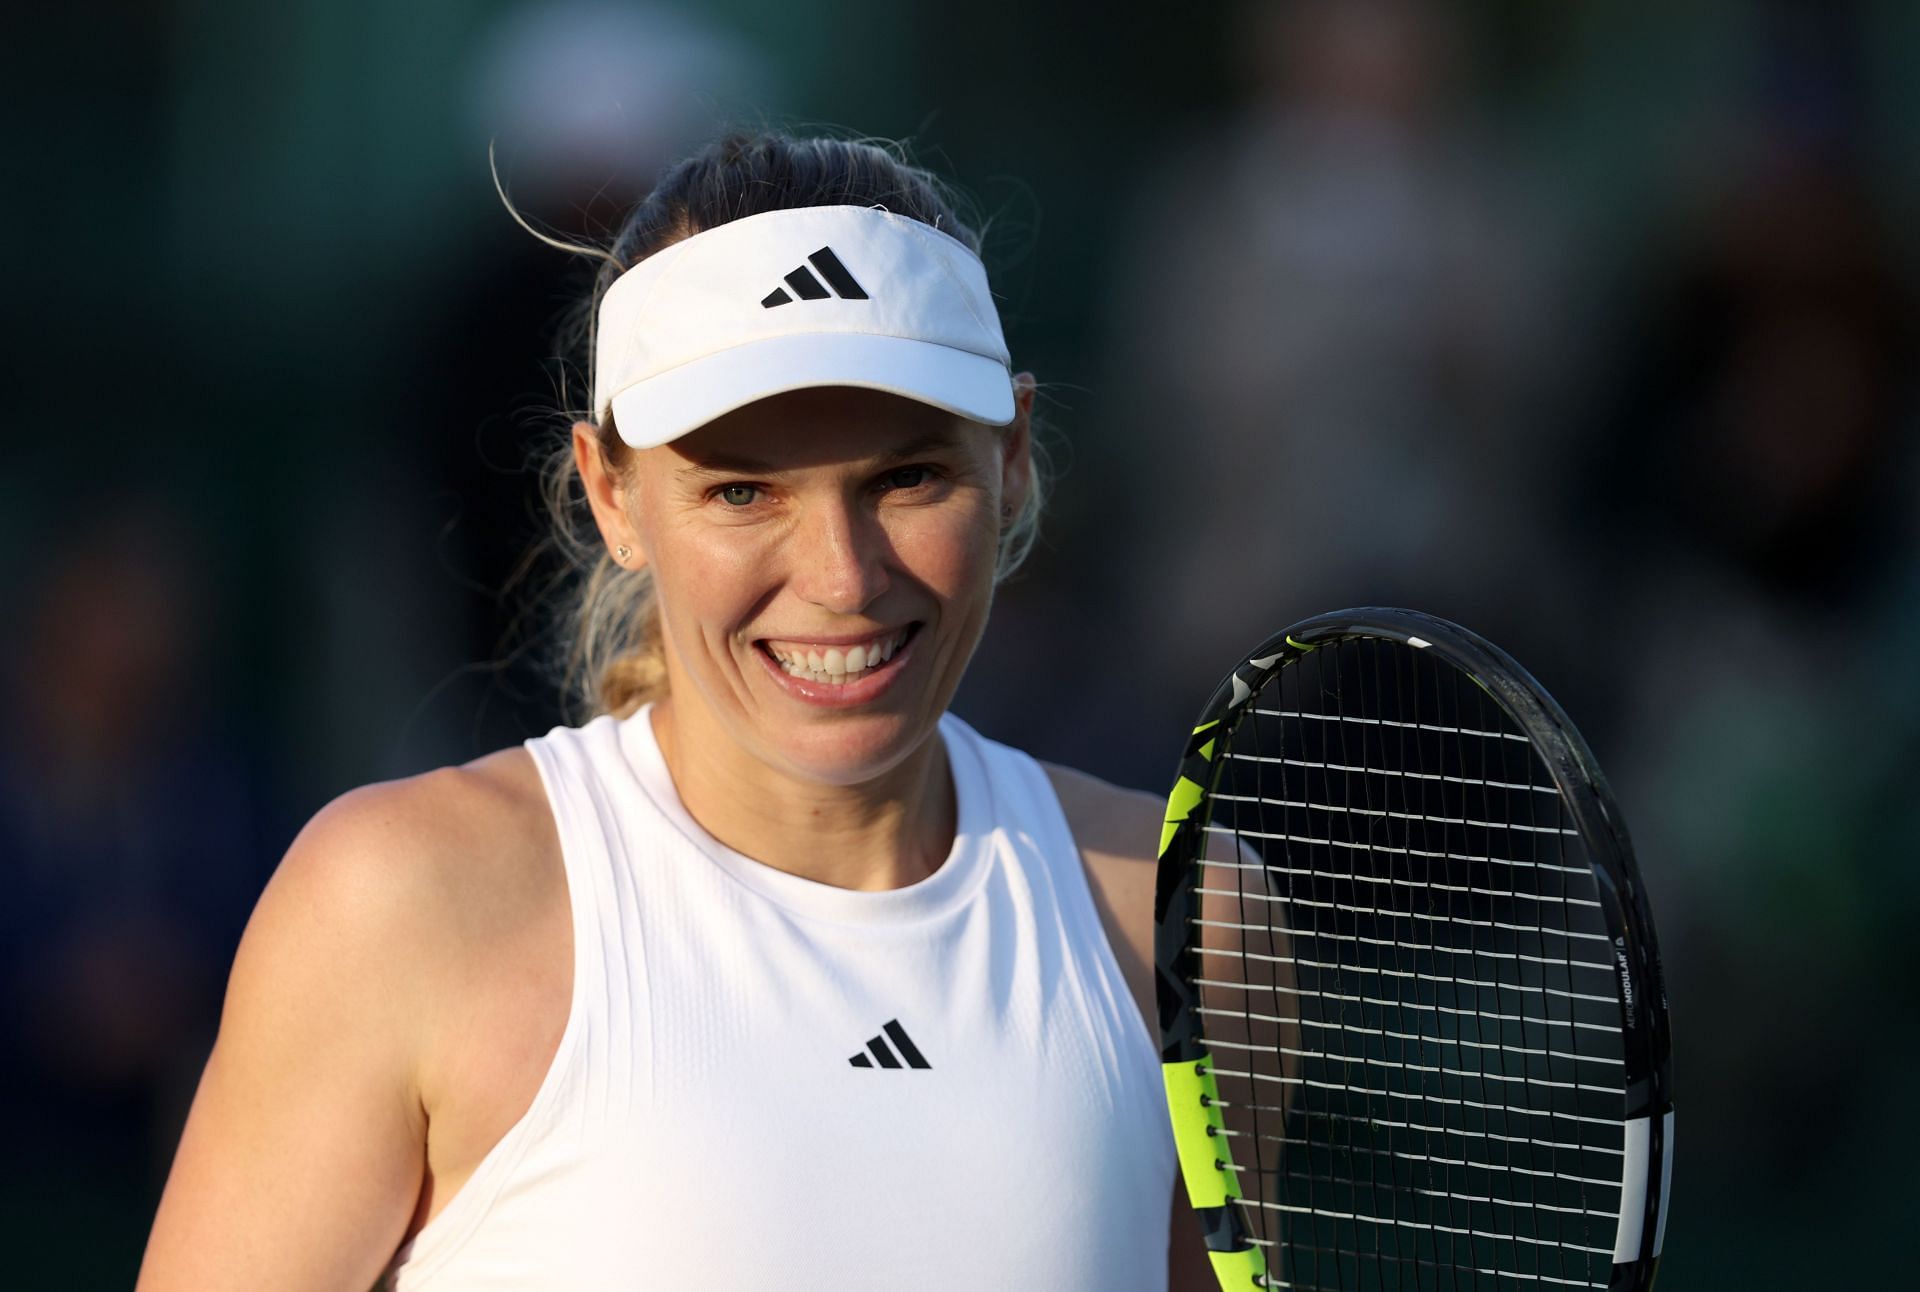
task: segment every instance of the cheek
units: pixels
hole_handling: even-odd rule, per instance
[[[983,585],[990,587],[997,554],[997,532],[983,508],[953,507],[903,514],[888,525],[889,536],[898,559],[917,580],[946,596],[960,596]]]
[[[747,615],[765,594],[767,565],[764,552],[751,543],[718,541],[710,535],[700,542],[677,542],[671,533],[656,540],[655,582],[660,613],[669,632],[725,633],[731,625]]]

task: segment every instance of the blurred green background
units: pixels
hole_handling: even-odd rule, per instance
[[[18,16],[3,49],[6,427],[0,458],[0,1144],[0,1280],[13,1287],[127,1287],[212,1030],[231,947],[261,885],[301,822],[345,788],[479,755],[564,720],[540,663],[539,572],[511,581],[540,528],[529,464],[565,425],[554,330],[585,272],[513,225],[491,190],[488,141],[517,203],[560,236],[603,233],[665,163],[732,123],[890,136],[974,195],[1016,363],[1036,371],[1060,479],[1043,547],[1003,599],[957,708],[990,736],[1154,790],[1213,679],[1270,630],[1344,604],[1403,603],[1459,619],[1512,650],[1572,711],[1616,781],[1660,920],[1675,1014],[1679,1149],[1663,1288],[1871,1286],[1894,1282],[1893,1236],[1914,1211],[1920,888],[1920,409],[1913,357],[1920,150],[1920,7],[1905,3],[1312,0],[1193,5],[984,0],[971,4],[426,0],[83,0]]]

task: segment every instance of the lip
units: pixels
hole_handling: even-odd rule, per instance
[[[836,685],[816,682],[791,675],[757,641],[752,649],[775,683],[788,694],[805,703],[821,708],[848,708],[870,703],[889,690],[914,650],[922,624],[916,622],[908,626],[906,639],[879,669],[857,680]],[[769,639],[824,646],[858,644],[873,640],[874,634],[865,635]]]
[[[841,647],[865,644],[917,626],[916,621],[899,627],[867,631],[863,633],[820,636],[787,636],[776,634],[769,634],[757,639],[756,644],[767,641],[779,641],[819,647]]]

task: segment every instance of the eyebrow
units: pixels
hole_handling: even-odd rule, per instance
[[[781,468],[753,457],[723,453],[711,453],[694,462],[676,469],[676,477],[683,478],[730,474],[772,475],[780,473]],[[924,433],[877,456],[880,463],[895,462],[917,456],[930,450],[950,448],[959,440],[959,427],[948,427]]]

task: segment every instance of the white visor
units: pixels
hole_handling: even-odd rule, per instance
[[[604,296],[597,320],[594,408],[603,423],[611,411],[621,438],[636,449],[661,445],[754,400],[801,388],[845,385],[889,391],[983,423],[1006,425],[1015,415],[1009,356],[982,262],[963,243],[914,219],[869,207],[833,206],[778,210],[731,221],[682,240],[643,260],[617,280]]]

